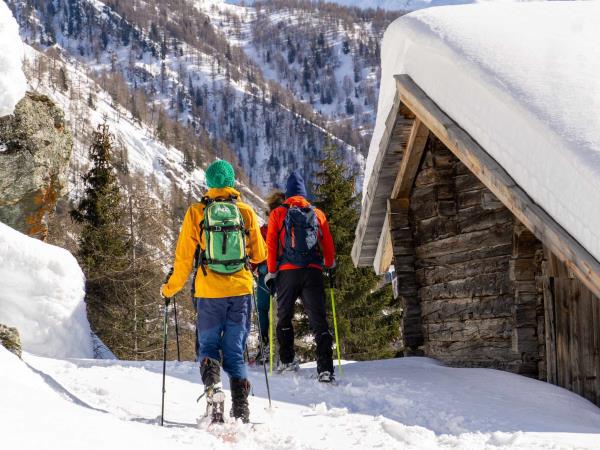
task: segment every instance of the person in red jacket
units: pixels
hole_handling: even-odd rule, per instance
[[[306,190],[302,176],[295,170],[286,181],[286,199],[283,205],[276,208],[270,213],[267,235],[268,255],[267,259],[268,273],[264,280],[271,291],[277,294],[278,321],[276,329],[280,356],[278,371],[297,370],[299,364],[295,361],[293,318],[295,301],[300,296],[308,317],[310,328],[316,342],[317,369],[319,381],[330,382],[334,380],[334,372],[332,356],[332,338],[326,317],[323,269],[333,269],[335,265],[335,252],[333,240],[325,214],[306,200]]]

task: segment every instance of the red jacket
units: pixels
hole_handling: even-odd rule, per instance
[[[279,207],[274,210],[270,214],[266,241],[268,250],[267,264],[269,273],[274,273],[278,270],[287,270],[301,268],[295,265],[287,263],[277,267],[277,261],[282,252],[284,244],[285,232],[283,228],[284,220],[287,213],[287,208],[283,207]],[[325,214],[316,207],[315,212],[319,224],[320,232],[318,238],[324,261],[324,266],[329,267],[333,266],[335,257],[335,252],[333,240]],[[290,205],[301,207],[311,206],[309,202],[301,196],[295,196],[287,199],[284,203]],[[322,268],[320,265],[312,264],[308,267]]]

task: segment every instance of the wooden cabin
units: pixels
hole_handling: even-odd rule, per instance
[[[571,390],[600,405],[600,263],[553,218],[540,208],[497,162],[450,117],[444,113],[408,75],[397,75],[394,105],[387,119],[366,191],[352,255],[357,266],[374,266],[379,274],[394,266],[399,301],[403,309],[402,329],[405,355],[423,355],[435,358],[451,366],[497,368],[548,381]]]

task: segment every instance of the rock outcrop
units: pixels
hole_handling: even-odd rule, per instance
[[[72,150],[72,137],[66,126],[63,112],[46,96],[30,92],[17,104],[14,114],[0,118],[0,221],[26,234],[44,240],[47,235],[47,223],[49,214],[53,212],[57,199],[66,193],[67,173]]]
[[[22,352],[20,337],[17,329],[15,328],[0,324],[0,345],[4,346],[8,350],[20,357]]]

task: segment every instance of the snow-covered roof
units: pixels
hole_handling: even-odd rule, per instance
[[[26,80],[22,70],[23,46],[21,39],[20,39],[18,26],[10,10],[4,1],[0,0],[0,117],[7,115],[12,113],[17,102],[24,96],[26,89]]]
[[[407,73],[439,107],[473,137],[512,177],[527,194],[596,258],[600,261],[600,75],[600,2],[540,2],[536,3],[487,3],[425,9],[402,17],[391,24],[385,34],[382,46],[382,77],[376,126],[367,161],[364,185],[366,191],[396,90],[394,75]]]

